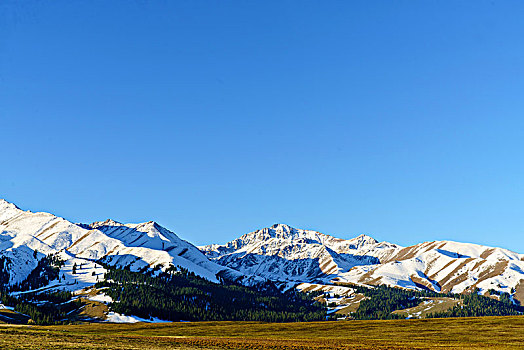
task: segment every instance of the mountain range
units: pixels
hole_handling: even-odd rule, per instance
[[[181,239],[175,234],[152,221],[139,224],[123,224],[110,220],[88,224],[75,224],[65,219],[48,213],[26,211],[19,209],[16,205],[0,199],[0,255],[10,259],[9,275],[10,284],[21,282],[35,268],[42,255],[56,254],[65,261],[62,287],[69,289],[83,287],[97,282],[96,276],[103,274],[103,268],[94,262],[99,261],[118,267],[128,267],[136,272],[145,267],[153,267],[160,264],[166,268],[171,265],[183,267],[213,282],[218,282],[217,274],[221,273],[233,279],[242,279],[245,275],[211,261],[192,244]],[[72,274],[72,268],[75,263],[84,267],[82,274]]]
[[[245,274],[252,274],[276,281],[289,282],[312,283],[324,285],[349,283],[360,285],[383,285],[411,289],[428,290],[445,293],[459,293],[468,292],[478,288],[481,293],[487,293],[490,289],[511,294],[518,300],[524,300],[524,255],[504,249],[468,243],[461,243],[449,241],[438,241],[426,242],[406,247],[386,242],[379,242],[371,237],[363,235],[347,240],[342,239],[314,231],[297,229],[284,224],[276,224],[270,227],[248,233],[235,240],[222,245],[213,244],[199,247],[211,260]]]
[[[448,241],[426,242],[407,247],[387,242],[379,242],[365,234],[348,240],[314,231],[298,229],[284,224],[278,224],[242,235],[237,239],[224,244],[214,244],[198,247],[180,238],[173,232],[152,221],[136,224],[124,224],[111,220],[82,224],[78,224],[48,213],[25,211],[4,200],[0,200],[0,256],[8,259],[7,271],[9,284],[19,283],[29,276],[43,256],[55,254],[64,261],[59,280],[50,281],[48,288],[76,291],[94,285],[106,271],[103,265],[122,267],[135,271],[158,267],[165,270],[172,266],[179,266],[212,282],[217,282],[224,278],[247,286],[272,281],[285,289],[315,285],[330,291],[334,286],[355,285],[377,286],[384,285],[408,289],[458,293],[469,292],[477,288],[484,295],[491,290],[508,293],[517,301],[524,301],[524,255],[500,248]],[[81,272],[74,273],[74,266],[81,266]]]

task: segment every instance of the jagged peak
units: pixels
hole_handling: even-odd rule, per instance
[[[145,222],[136,224],[137,226],[148,227],[149,227],[157,229],[164,228],[156,222],[154,221],[147,221],[149,222]]]
[[[14,204],[4,199],[0,198],[0,207],[2,207],[16,209],[20,210],[21,209]]]
[[[343,251],[349,249],[355,250],[364,249],[370,249],[381,244],[378,241],[367,235],[363,234],[351,239],[345,239],[339,238],[313,230],[298,229],[286,224],[281,223],[277,223],[267,227],[247,233],[238,238],[223,245],[210,245],[202,247],[203,250],[210,251],[232,251],[240,249],[258,249],[259,246],[269,244],[276,248],[275,244],[284,247],[290,245],[304,246],[306,244],[326,246],[337,251]]]
[[[286,224],[278,223],[274,224],[269,228],[269,231],[277,233],[288,234],[288,235],[291,234],[298,232],[298,230]]]
[[[104,221],[96,221],[87,225],[94,229],[99,227],[106,226],[123,226],[125,225],[121,223],[112,219],[108,219]]]
[[[269,228],[281,230],[286,230],[288,231],[294,229],[294,228],[286,224],[282,223],[275,223]]]
[[[142,232],[151,231],[169,231],[154,221],[150,221],[138,223],[129,223],[125,224],[111,219],[106,219],[108,220],[94,222],[88,225],[86,225],[94,229],[98,229],[96,228],[115,226],[132,228]]]
[[[281,223],[278,223],[266,228],[252,232],[252,234],[257,234],[261,233],[268,238],[276,238],[289,239],[304,238],[311,233],[318,234],[318,232],[300,229],[295,228],[289,225]]]
[[[253,231],[243,235],[239,239],[235,240],[237,244],[242,241],[241,245],[250,242],[259,242],[272,239],[287,240],[316,240],[320,241],[331,240],[337,240],[333,237],[313,230],[298,229],[286,224],[278,223],[271,226]]]
[[[372,244],[380,243],[377,240],[370,236],[365,234],[360,234],[360,235],[350,240],[353,241],[364,242]]]
[[[171,232],[171,231],[154,221],[148,221],[146,222],[137,223],[131,224],[125,224],[125,226],[133,228],[140,231],[153,231],[164,232],[166,231]]]
[[[120,226],[124,227],[133,228],[142,231],[146,230],[169,231],[158,223],[154,221],[150,221],[138,223],[122,223],[112,219],[108,219],[104,221],[96,221],[89,224],[77,224],[83,227],[88,227],[92,229],[95,229],[103,227],[116,226]]]

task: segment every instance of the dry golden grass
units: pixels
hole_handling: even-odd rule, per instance
[[[103,303],[95,301],[90,300],[86,298],[79,298],[82,302],[84,306],[82,308],[78,316],[80,318],[103,319],[105,319],[107,314],[109,310],[107,305]]]
[[[336,314],[343,315],[347,315],[353,312],[356,312],[359,306],[360,306],[360,302],[366,298],[363,294],[357,294],[352,298],[347,298],[343,300],[343,303],[348,305],[347,306],[337,311],[336,310]]]
[[[456,299],[444,297],[436,297],[434,298],[428,298],[423,302],[416,306],[411,308],[399,310],[394,311],[393,314],[398,314],[407,317],[411,315],[416,315],[417,318],[422,318],[426,317],[429,313],[441,312],[445,311],[453,307],[458,304],[462,304],[460,299]]]
[[[378,321],[349,321],[275,324],[248,322],[208,322],[153,324],[94,324],[42,327],[12,326],[0,325],[0,349],[210,349],[259,349],[290,350],[321,349],[518,349],[524,348],[524,317],[486,317],[478,318]]]

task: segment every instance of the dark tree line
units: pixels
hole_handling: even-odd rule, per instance
[[[477,289],[470,294],[465,294],[457,295],[455,296],[463,302],[446,311],[433,313],[427,316],[429,318],[459,317],[499,316],[518,315],[524,313],[524,308],[513,303],[508,293],[501,293],[500,300],[495,299],[479,295]]]
[[[10,288],[11,291],[24,291],[36,289],[45,286],[49,284],[49,282],[60,278],[60,269],[64,263],[58,255],[51,254],[46,256],[45,256],[39,260],[36,267],[31,272],[25,280],[20,283],[12,285]]]
[[[48,255],[39,260],[36,267],[31,272],[26,279],[19,283],[9,286],[9,273],[8,269],[10,265],[9,259],[5,257],[0,257],[0,300],[2,304],[14,307],[14,310],[29,317],[31,323],[40,325],[59,324],[66,322],[69,313],[73,310],[78,309],[80,303],[72,302],[66,303],[72,299],[72,294],[66,291],[31,293],[21,293],[16,296],[11,295],[10,292],[33,290],[48,285],[50,281],[54,280],[59,278],[60,269],[63,265],[63,261],[56,255]],[[33,257],[37,257],[36,250]]]
[[[0,301],[2,304],[14,307],[14,310],[29,317],[31,323],[42,325],[69,323],[68,317],[73,310],[77,310],[81,305],[79,302],[71,301],[73,295],[69,292],[65,291],[21,294],[17,296],[13,296],[4,290],[0,292]]]
[[[408,308],[416,306],[421,302],[420,298],[416,292],[389,287],[381,285],[380,286],[373,288],[358,287],[356,292],[364,294],[367,298],[362,300],[359,305],[357,311],[352,314],[353,318],[362,320],[367,319],[390,319],[403,318],[399,315],[391,313],[396,310]]]
[[[220,283],[213,283],[194,274],[183,268],[172,266],[163,271],[161,265],[151,268],[147,267],[137,272],[130,271],[129,267],[121,269],[102,264],[107,270],[104,281],[96,284],[96,288],[105,288],[104,292],[115,301],[109,305],[111,310],[122,314],[135,315],[146,319],[155,317],[173,321],[234,320],[278,322],[307,321],[325,320],[327,315],[325,305],[313,300],[323,292],[304,293],[294,289],[283,292],[270,282],[253,287],[243,286],[220,275]],[[445,297],[460,299],[461,303],[448,310],[428,315],[427,318],[446,317],[494,316],[523,314],[524,308],[514,302],[510,294],[489,290],[490,295],[497,294],[499,300],[479,295],[477,289],[470,294],[437,293],[430,291],[419,291],[388,287],[383,285],[371,288],[360,286],[350,285],[358,293],[363,294],[366,298],[360,302],[359,309],[350,315],[354,319],[394,319],[403,317],[392,312],[416,306],[429,297]],[[71,312],[80,308],[80,302],[72,301],[72,293],[61,291],[51,293],[41,292],[22,293],[15,297],[10,294],[15,291],[29,291],[48,285],[50,281],[60,279],[60,269],[64,263],[57,255],[49,255],[40,259],[36,267],[25,280],[9,287],[10,260],[6,257],[0,257],[0,299],[3,304],[13,306],[15,310],[30,317],[34,324],[58,324],[67,322]]]
[[[156,317],[161,319],[173,321],[185,320],[192,321],[217,320],[243,320],[277,322],[304,321],[313,321],[326,319],[326,310],[325,306],[315,301],[312,296],[295,290],[291,290],[284,293],[280,291],[271,283],[266,284],[255,287],[248,287],[236,284],[230,281],[225,281],[221,283],[213,283],[181,268],[176,268],[172,266],[162,273],[158,268],[153,271],[132,272],[128,269],[119,269],[105,266],[108,271],[105,275],[105,281],[97,283],[96,288],[108,287],[103,291],[115,300],[110,305],[111,310],[123,314],[134,315],[144,318]]]
[[[364,294],[367,298],[361,301],[358,310],[351,314],[352,318],[357,319],[394,319],[403,318],[404,316],[391,313],[394,311],[414,307],[418,305],[427,298],[442,297],[446,297],[456,299],[460,299],[461,303],[448,310],[427,315],[428,318],[453,317],[492,316],[518,315],[524,313],[524,308],[514,303],[508,293],[499,293],[499,300],[480,295],[477,289],[468,294],[439,293],[430,291],[420,291],[408,290],[381,285],[373,288],[369,288],[360,286],[351,286],[359,293]]]
[[[8,285],[10,277],[9,270],[11,263],[10,259],[7,257],[4,256],[0,257],[0,289],[3,289]]]

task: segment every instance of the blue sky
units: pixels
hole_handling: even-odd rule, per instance
[[[524,6],[521,1],[423,1],[260,1],[79,1],[27,2],[5,1],[0,4],[0,196],[25,209],[48,211],[82,223],[109,218],[124,222],[156,221],[196,244],[227,242],[247,232],[279,222],[349,238],[361,233],[404,245],[430,240],[448,239],[500,246],[524,253],[524,96],[524,29],[521,16]]]

